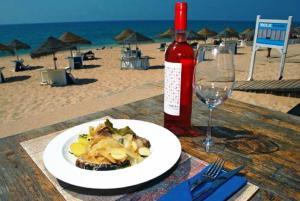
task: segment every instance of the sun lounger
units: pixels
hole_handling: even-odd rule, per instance
[[[47,70],[48,73],[49,83],[51,86],[63,86],[67,85],[67,82],[66,73],[65,69],[58,69],[54,70],[55,69],[51,70]]]
[[[39,84],[44,85],[46,85],[50,83],[50,81],[48,75],[48,70],[46,69],[42,69],[41,71],[40,69],[41,83]]]
[[[139,58],[135,57],[123,57],[121,60],[121,69],[134,69],[147,70],[149,67],[149,57],[143,57]]]
[[[161,51],[165,51],[166,47],[166,43],[160,43],[160,47],[158,49]]]
[[[4,68],[5,67],[0,67],[0,83],[4,82],[5,80],[4,76],[2,72],[2,71]]]
[[[68,67],[65,69],[44,69],[40,71],[41,75],[41,84],[43,85],[60,86],[64,86],[68,84],[75,84],[75,79],[71,73],[71,69]]]
[[[22,59],[18,60],[16,60],[12,61],[13,65],[12,67],[12,71],[15,72],[27,70],[31,69],[30,68],[30,66],[26,65],[24,65],[24,60]]]
[[[194,42],[189,45],[195,50],[197,50],[198,46],[198,42]]]
[[[83,60],[91,60],[95,59],[95,54],[91,51],[87,51],[89,52],[86,52],[82,54],[83,56]]]
[[[205,59],[205,47],[199,47],[199,51],[198,49],[199,53],[197,59],[198,62],[204,61]]]
[[[83,64],[83,57],[81,56],[72,56],[74,57],[69,57],[67,58],[69,62],[69,67],[72,69],[77,69],[82,68]]]
[[[121,59],[123,58],[127,58],[131,57],[140,58],[142,54],[141,50],[134,50],[128,49],[124,49],[123,51],[122,49],[121,55]]]
[[[233,54],[237,54],[237,42],[235,41],[226,41],[226,43],[225,41],[223,45],[222,44],[221,42],[220,46],[224,46],[226,47],[224,48],[231,50],[231,51]]]

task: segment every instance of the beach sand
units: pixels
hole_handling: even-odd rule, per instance
[[[83,61],[86,67],[82,69],[72,71],[73,76],[78,79],[79,84],[62,87],[53,87],[40,85],[40,76],[39,69],[42,67],[53,68],[53,63],[52,56],[41,57],[40,59],[31,59],[29,55],[22,55],[25,64],[29,64],[34,67],[34,70],[19,72],[13,72],[10,70],[11,62],[15,58],[11,56],[0,58],[0,66],[5,66],[3,73],[8,82],[0,84],[0,137],[12,135],[24,131],[48,125],[91,113],[122,105],[128,103],[164,93],[163,92],[164,68],[163,70],[164,53],[158,50],[159,44],[138,45],[144,55],[151,56],[150,62],[151,68],[148,70],[120,70],[120,48],[116,47],[100,50],[92,49],[98,59],[89,61]],[[286,112],[300,103],[300,98],[287,97],[268,94],[262,94],[233,91],[232,98],[241,101],[279,111]],[[266,58],[267,51],[263,50],[258,52],[254,77],[255,80],[272,80],[278,78],[279,60],[279,55],[276,50],[272,50],[272,56],[268,61]],[[290,45],[288,51],[284,73],[284,79],[300,79],[300,45]],[[239,53],[236,57],[236,76],[237,80],[246,80],[251,56],[251,47],[238,48]],[[70,55],[69,51],[57,53],[57,58],[58,68],[62,68],[68,66],[68,62],[66,58]]]

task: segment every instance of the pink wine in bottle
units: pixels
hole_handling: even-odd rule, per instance
[[[187,2],[177,2],[175,6],[175,38],[174,43],[170,44],[166,51],[165,56],[165,65],[164,98],[164,126],[171,131],[177,135],[189,135],[188,131],[191,127],[192,99],[192,93],[193,91],[192,86],[194,69],[195,65],[194,60],[194,55],[193,48],[188,44],[186,40],[187,18]]]

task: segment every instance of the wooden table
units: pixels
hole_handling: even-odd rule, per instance
[[[251,200],[300,200],[300,118],[295,116],[273,111],[232,100],[228,100],[225,104],[215,110],[213,123],[215,126],[213,130],[217,148],[221,153],[205,153],[201,146],[201,140],[204,137],[181,137],[180,140],[182,144],[183,150],[199,158],[208,162],[212,162],[218,155],[226,160],[226,168],[233,168],[239,165],[246,165],[244,172],[249,180],[260,187],[259,191]],[[25,132],[15,136],[5,138],[0,140],[0,200],[64,200],[54,187],[47,179],[19,144],[20,142],[58,131],[98,118],[109,115],[115,118],[121,118],[138,119],[152,122],[157,124],[162,125],[163,121],[163,95],[147,99],[101,112],[99,112],[49,126]],[[206,106],[194,101],[192,122],[196,129],[205,130],[206,126],[208,112]]]

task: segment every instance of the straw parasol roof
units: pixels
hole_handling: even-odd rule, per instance
[[[71,45],[78,44],[91,44],[91,41],[88,40],[82,37],[70,32],[66,32],[62,34],[59,38],[59,40],[60,40],[66,43]]]
[[[32,48],[27,44],[18,40],[14,39],[16,40],[11,41],[9,45],[8,46],[15,50],[28,49]]]
[[[125,44],[139,43],[144,42],[152,42],[154,41],[150,38],[141,34],[142,33],[135,32],[131,34],[123,40],[120,42],[123,42]]]
[[[239,35],[237,31],[236,31],[232,28],[227,28],[225,29],[218,34],[218,37],[225,38],[234,38],[234,37],[238,38]]]
[[[82,37],[70,32],[66,32],[62,34],[59,38],[59,40],[60,40],[66,43],[66,44],[73,45],[87,44],[91,44],[91,41],[88,40]],[[75,46],[70,48],[71,54],[71,58],[73,54],[72,53],[72,48],[76,48]]]
[[[203,37],[204,37],[205,43],[206,43],[207,38],[212,37],[217,35],[217,32],[214,31],[209,29],[206,27],[203,28],[197,32],[197,34]]]
[[[187,40],[205,40],[205,38],[201,36],[194,31],[188,31],[187,34]]]
[[[134,31],[130,29],[126,29],[124,30],[116,36],[115,37],[114,39],[118,41],[122,41],[126,38],[133,33],[134,33]]]
[[[162,33],[157,36],[159,38],[173,38],[175,34],[174,29],[173,28],[169,28],[164,32]]]
[[[246,29],[242,32],[240,34],[241,37],[245,39],[252,40],[253,40],[254,36],[254,29],[252,28],[248,28]]]
[[[70,48],[71,46],[63,42],[56,38],[50,36],[46,41],[44,41],[40,47],[32,52],[31,55],[32,58],[38,58],[44,56],[45,56],[52,54],[53,56],[55,70],[57,68],[56,63],[56,59],[55,54],[56,52],[65,50]]]
[[[214,31],[209,29],[210,28],[205,27],[203,28],[197,32],[197,34],[202,36],[206,38],[216,36],[217,34],[218,33]]]
[[[27,44],[18,40],[14,39],[16,40],[11,41],[9,45],[8,45],[12,50],[13,48],[15,55],[16,53],[17,60],[19,60],[17,52],[17,50],[26,49],[30,49],[31,47]]]
[[[12,54],[14,53],[13,49],[10,48],[10,47],[0,43],[0,51],[4,51],[8,52]]]

